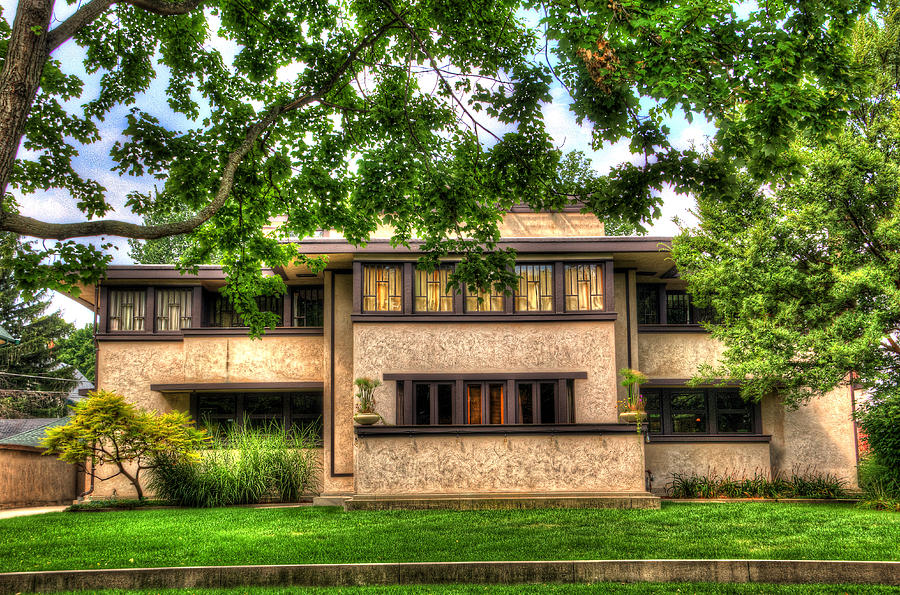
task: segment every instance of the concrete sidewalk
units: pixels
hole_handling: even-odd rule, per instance
[[[34,507],[10,509],[6,509],[0,510],[0,520],[15,517],[42,514],[53,512],[60,512],[65,510],[68,506],[46,506],[42,507]]]

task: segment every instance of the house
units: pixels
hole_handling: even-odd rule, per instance
[[[80,486],[83,482],[83,475],[73,466],[48,456],[43,456],[44,449],[41,445],[41,439],[49,428],[67,423],[70,418],[55,418],[0,420],[0,466],[3,470],[0,480],[0,509],[28,506],[71,504],[80,492]]]
[[[260,300],[261,307],[281,315],[281,323],[259,340],[250,339],[230,305],[218,291],[226,279],[218,266],[202,266],[195,276],[182,276],[172,265],[111,266],[103,283],[85,288],[80,299],[98,314],[97,387],[118,392],[142,408],[188,410],[198,419],[316,424],[322,437],[322,498],[352,496],[353,508],[507,496],[566,497],[623,506],[652,506],[674,473],[829,472],[856,484],[851,388],[841,388],[794,411],[783,408],[775,394],[761,403],[744,403],[734,385],[688,388],[685,383],[703,362],[714,362],[721,350],[699,324],[705,314],[694,307],[668,256],[669,237],[604,237],[602,224],[592,215],[577,212],[539,213],[517,208],[503,219],[501,246],[518,250],[519,289],[513,296],[444,292],[452,260],[432,273],[416,270],[417,246],[392,248],[386,232],[378,234],[364,247],[355,247],[329,231],[301,242],[305,253],[329,256],[328,269],[317,275],[300,265],[267,272],[285,278],[287,296]],[[640,389],[648,404],[649,436],[618,420],[622,389],[617,369],[638,368],[650,378]],[[373,377],[385,382],[376,392],[377,407],[387,424],[354,426],[354,378]],[[100,482],[94,496],[130,493],[127,484]]]

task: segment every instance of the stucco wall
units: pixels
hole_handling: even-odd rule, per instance
[[[721,344],[713,340],[705,333],[647,333],[643,332],[638,334],[638,357],[640,370],[651,378],[690,378],[695,375],[700,365],[704,363],[715,364],[722,352]]]
[[[672,480],[673,473],[709,476],[718,475],[729,475],[736,478],[751,477],[758,473],[771,477],[770,445],[765,443],[651,443],[645,446],[646,468],[653,474],[652,488],[654,492],[661,493]]]
[[[587,371],[587,380],[575,380],[575,422],[580,423],[611,423],[617,420],[616,404],[614,323],[610,321],[592,322],[451,323],[441,324],[417,323],[354,323],[354,377],[381,378],[383,373],[454,373]],[[390,423],[396,422],[396,382],[387,382],[376,391],[377,411]]]
[[[266,382],[323,381],[323,337],[312,336],[266,337],[256,341],[246,337],[187,337],[182,341],[101,341],[98,357],[98,387],[123,394],[129,401],[142,408],[167,411],[175,407],[187,407],[182,396],[167,396],[150,390],[150,385],[160,383]]]
[[[354,404],[353,369],[353,324],[350,317],[352,312],[352,274],[339,274],[334,276],[334,411],[331,411],[331,362],[330,347],[326,340],[325,419],[325,466],[323,494],[344,494],[353,492],[353,442],[354,438],[352,417]],[[331,323],[329,308],[331,294],[330,273],[326,273],[326,333],[330,333]],[[332,474],[332,458],[335,466]]]
[[[816,473],[834,475],[847,481],[847,486],[852,489],[858,487],[856,451],[850,390],[848,386],[842,386],[821,397],[812,399],[805,405],[793,410],[784,408],[776,399],[767,399],[762,403],[763,432],[772,435],[772,467],[784,475]]]
[[[39,450],[27,448],[3,447],[0,452],[0,508],[4,508],[58,504],[71,504],[76,497],[76,483],[77,471],[75,466],[62,462],[51,456],[43,456]]]
[[[640,435],[628,433],[612,435],[556,435],[372,437],[357,438],[356,493],[380,495],[523,492],[644,492],[642,443]]]

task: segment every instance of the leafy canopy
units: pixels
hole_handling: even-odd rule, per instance
[[[258,2],[138,0],[70,6],[71,16],[54,23],[51,0],[24,0],[14,25],[0,19],[0,51],[5,57],[0,82],[0,230],[57,242],[23,244],[13,263],[24,286],[76,290],[75,284],[96,282],[111,257],[106,239],[85,245],[75,238],[117,236],[140,240],[191,234],[180,264],[187,270],[218,255],[230,279],[226,292],[255,333],[274,321],[251,298],[283,291],[282,280],[262,278],[259,265],[276,266],[298,261],[316,269],[323,265],[291,243],[324,228],[337,230],[354,243],[364,243],[380,224],[393,226],[395,245],[422,237],[425,267],[452,251],[464,257],[453,278],[470,285],[511,284],[512,252],[497,250],[498,224],[504,212],[522,201],[536,209],[558,209],[576,199],[596,215],[635,230],[659,213],[659,191],[666,182],[683,191],[713,188],[732,194],[735,166],[764,177],[791,165],[782,152],[800,132],[822,135],[841,123],[854,104],[859,75],[850,66],[847,40],[855,19],[870,8],[862,1],[769,2],[742,15],[730,2],[697,0],[680,3],[629,1],[401,0],[263,0]],[[625,138],[638,158],[614,168],[608,175],[575,175],[551,141],[541,112],[555,80],[567,88],[576,118],[593,127],[595,146]],[[149,221],[143,225],[108,219],[114,203],[105,187],[78,170],[74,160],[81,146],[110,141],[111,153],[113,175],[149,175],[159,180],[156,191],[127,193],[126,210]],[[678,111],[716,121],[718,153],[712,156],[673,146],[666,120]],[[34,196],[53,188],[66,189],[86,221],[59,224],[28,217],[21,212],[13,194]],[[64,67],[55,53],[66,44],[84,53],[84,71],[100,80],[95,87]],[[165,106],[136,100],[158,78],[166,88]],[[537,28],[526,25],[524,7],[544,16]],[[275,232],[266,227],[273,219],[283,223]]]
[[[707,191],[698,196],[699,227],[686,230],[674,241],[673,256],[699,307],[713,306],[720,319],[710,330],[726,347],[721,367],[704,369],[703,376],[742,378],[745,396],[757,399],[780,390],[790,404],[798,404],[830,390],[854,373],[864,386],[877,386],[896,365],[900,350],[895,340],[900,323],[900,138],[898,28],[898,11],[891,9],[880,23],[871,18],[859,21],[852,39],[854,56],[847,69],[865,73],[867,82],[843,131],[831,142],[817,143],[809,138],[790,152],[802,174],[792,180],[779,179],[766,186],[745,175],[736,196],[722,196]]]
[[[205,431],[196,429],[186,413],[179,411],[160,413],[140,410],[124,400],[123,396],[107,391],[96,391],[77,404],[70,423],[48,429],[42,444],[47,448],[45,454],[58,456],[60,460],[83,467],[87,473],[102,480],[122,475],[132,483],[139,499],[144,498],[139,476],[143,470],[153,468],[159,461],[196,460],[199,456],[196,452],[208,439]],[[114,469],[111,475],[100,477],[110,469]]]

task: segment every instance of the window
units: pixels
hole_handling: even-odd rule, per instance
[[[305,391],[288,393],[263,392],[249,393],[200,393],[192,397],[195,416],[199,424],[214,427],[227,427],[242,420],[250,426],[263,429],[278,424],[298,430],[310,432],[315,440],[321,443],[323,432],[323,396],[321,391]]]
[[[144,331],[145,324],[146,290],[129,290],[111,289],[109,293],[109,331]]]
[[[453,312],[454,293],[447,288],[452,267],[437,267],[431,272],[417,268],[415,272],[414,295],[414,308],[416,312]]]
[[[414,401],[413,405],[414,409],[413,425],[448,425],[453,423],[453,401],[454,383],[413,383]]]
[[[235,310],[232,302],[223,295],[217,292],[211,292],[206,294],[206,312],[207,326],[221,328],[248,326],[241,319]],[[270,312],[283,317],[283,296],[257,296],[256,301],[259,311]],[[275,326],[282,326],[284,321],[280,320]]]
[[[471,293],[467,288],[465,304],[467,312],[505,312],[505,294],[501,291],[496,291],[493,287],[488,291],[477,290]]]
[[[694,322],[691,315],[691,306],[689,297],[685,291],[666,290],[666,316],[667,324],[690,324]]]
[[[161,331],[173,331],[191,327],[192,315],[193,289],[172,289],[156,288],[156,330]]]
[[[484,382],[472,383],[465,383],[466,397],[466,413],[465,418],[467,424],[499,424],[506,423],[505,413],[505,382]]]
[[[646,284],[637,284],[637,314],[638,324],[660,324],[659,309],[659,286]]]
[[[550,424],[569,423],[573,422],[574,378],[547,378],[539,376],[532,380],[524,379],[517,380],[497,378],[492,374],[489,378],[468,377],[446,378],[441,380],[397,379],[398,423],[402,425],[451,425]],[[578,373],[576,377],[587,377]]]
[[[402,265],[364,265],[363,270],[362,299],[362,307],[364,311],[391,312],[402,312]]]
[[[320,287],[304,287],[293,290],[293,319],[292,326],[297,327],[324,327],[324,288]]]
[[[518,287],[514,296],[514,308],[516,312],[530,312],[541,311],[550,312],[554,311],[553,286],[553,265],[516,265],[515,270],[519,277]]]
[[[715,316],[712,310],[707,308],[702,310],[694,306],[691,296],[684,290],[668,289],[662,284],[638,284],[636,300],[638,324],[643,325],[667,324],[672,325],[698,325],[704,322],[715,320]]]
[[[740,395],[738,389],[702,389],[674,388],[658,389],[642,389],[650,434],[676,434],[687,435],[718,434],[756,434],[760,432],[758,417],[758,404],[746,402]]]
[[[602,265],[596,264],[565,265],[565,277],[564,281],[565,293],[565,311],[599,311],[604,309],[604,299]]]

